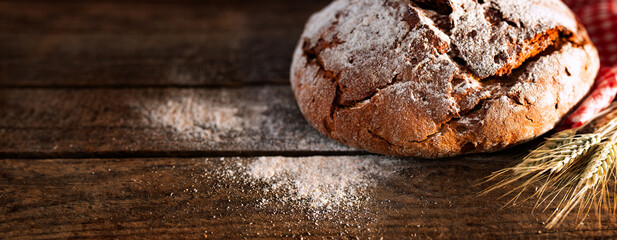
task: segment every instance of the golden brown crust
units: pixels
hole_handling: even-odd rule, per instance
[[[435,158],[477,152],[496,151],[534,138],[551,129],[589,90],[599,65],[596,51],[584,30],[565,6],[559,2],[545,1],[538,3],[523,1],[485,1],[481,3],[472,0],[412,1],[393,0],[384,2],[368,0],[337,0],[310,19],[295,52],[291,72],[291,82],[299,106],[309,123],[322,133],[345,144],[381,154]],[[522,15],[516,11],[531,11]]]

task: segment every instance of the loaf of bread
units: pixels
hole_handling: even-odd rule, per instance
[[[552,129],[585,95],[592,85],[599,66],[598,55],[585,30],[570,10],[559,0],[359,0],[337,0],[310,18],[295,51],[291,68],[291,82],[298,105],[308,122],[323,134],[342,143],[376,153],[390,155],[435,158],[471,153],[497,151],[532,139]]]

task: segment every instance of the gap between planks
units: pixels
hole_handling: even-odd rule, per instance
[[[0,83],[0,89],[11,90],[11,89],[20,90],[43,90],[47,89],[68,90],[101,89],[123,90],[121,89],[134,90],[161,89],[222,89],[220,88],[234,89],[250,87],[265,87],[290,86],[290,81],[274,82],[269,82],[266,80],[253,82],[218,82],[194,84],[148,84],[126,85],[107,84],[69,85],[50,85],[42,84],[20,85],[15,85],[3,83]]]
[[[168,159],[169,158],[212,158],[223,157],[228,158],[241,157],[245,158],[264,157],[300,157],[323,156],[331,157],[338,156],[364,156],[373,154],[359,150],[357,151],[128,151],[106,152],[64,152],[52,153],[30,152],[0,152],[0,159],[25,159],[36,160],[59,159],[129,159],[152,158]]]

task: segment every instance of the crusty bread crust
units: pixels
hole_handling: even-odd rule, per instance
[[[387,1],[365,0],[337,0],[311,17],[295,51],[291,68],[291,82],[299,107],[309,123],[322,133],[342,143],[379,154],[433,158],[480,152],[495,151],[530,140],[552,129],[560,120],[589,90],[599,67],[597,52],[584,29],[565,5],[557,0],[512,1],[508,0],[486,1],[466,0],[391,0]]]

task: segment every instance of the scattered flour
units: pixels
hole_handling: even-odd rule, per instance
[[[291,158],[277,157],[260,157],[246,167],[246,173],[251,181],[258,181],[265,182],[264,193],[277,192],[274,199],[263,198],[262,204],[267,204],[272,201],[281,202],[285,204],[292,204],[305,203],[309,209],[316,212],[344,208],[353,208],[370,198],[367,189],[375,185],[375,177],[385,175],[389,161],[385,158],[353,157],[328,158],[322,157]]]
[[[210,100],[192,92],[186,94],[181,96],[172,96],[165,102],[161,104],[146,107],[149,111],[147,117],[153,122],[158,125],[173,129],[180,136],[186,138],[197,138],[213,140],[220,140],[221,137],[227,135],[232,132],[238,132],[245,131],[260,125],[258,121],[263,120],[262,113],[267,110],[267,106],[263,105],[249,106],[239,110],[237,106],[231,106],[228,104],[215,103]]]
[[[195,102],[193,98],[188,97],[180,100],[169,100],[166,104],[159,107],[152,112],[152,116],[162,124],[168,127],[171,127],[178,131],[188,131],[209,126],[216,128],[231,130],[239,130],[242,120],[236,116],[237,109],[228,107],[218,107],[209,108],[209,107]]]

